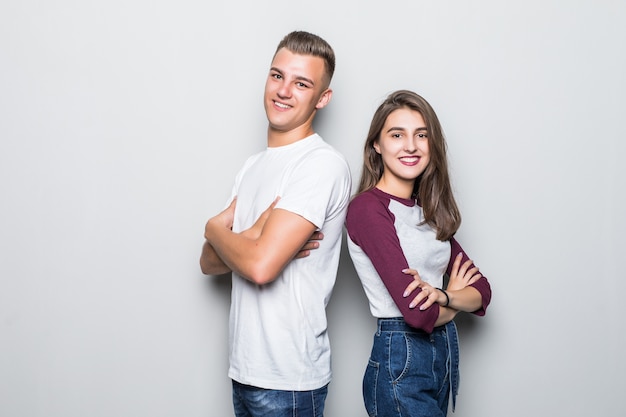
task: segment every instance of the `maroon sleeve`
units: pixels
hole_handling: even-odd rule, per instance
[[[412,327],[421,329],[429,333],[433,331],[435,323],[439,315],[439,305],[435,303],[422,312],[418,307],[411,309],[408,305],[418,292],[414,291],[409,298],[403,297],[404,290],[414,280],[411,275],[404,274],[402,270],[409,267],[400,245],[394,225],[394,216],[388,209],[388,201],[379,199],[370,194],[362,194],[351,202],[347,212],[346,227],[349,238],[362,249],[371,261],[395,303],[401,312],[406,322]]]
[[[482,298],[482,307],[472,313],[479,316],[484,316],[487,308],[491,300],[491,288],[487,279],[484,275],[477,281],[470,285],[478,290]],[[462,253],[462,263],[470,259],[455,238],[450,238],[451,248],[451,255],[447,271],[448,276],[451,273],[454,261],[458,253]]]

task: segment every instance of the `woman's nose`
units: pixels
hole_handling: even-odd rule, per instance
[[[417,148],[415,141],[413,138],[407,138],[406,142],[405,143],[405,151],[411,153],[415,152]]]

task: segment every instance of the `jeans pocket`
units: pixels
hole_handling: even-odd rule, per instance
[[[389,369],[391,380],[397,382],[405,375],[410,364],[410,355],[411,351],[410,344],[405,333],[403,332],[393,332],[390,337],[389,342]]]
[[[376,395],[379,371],[379,363],[370,359],[364,375],[362,388],[363,394],[364,404],[369,417],[375,417],[377,414]]]

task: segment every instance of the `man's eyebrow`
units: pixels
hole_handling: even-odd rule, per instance
[[[283,74],[283,73],[280,69],[275,67],[271,67],[270,70],[271,71],[277,72],[281,74]]]
[[[304,82],[308,83],[312,85],[315,85],[314,81],[306,77],[302,76],[297,76],[296,79],[300,81],[306,81]]]
[[[303,81],[312,85],[315,85],[314,81],[304,76],[296,76],[296,80]],[[271,67],[270,70],[278,73],[284,76],[284,73],[280,69],[275,67]]]

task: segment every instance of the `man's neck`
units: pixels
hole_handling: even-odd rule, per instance
[[[268,135],[267,137],[268,147],[277,147],[289,145],[308,137],[314,134],[315,132],[311,126],[302,126],[302,127],[289,131],[285,132],[276,130],[271,127],[268,127]]]

